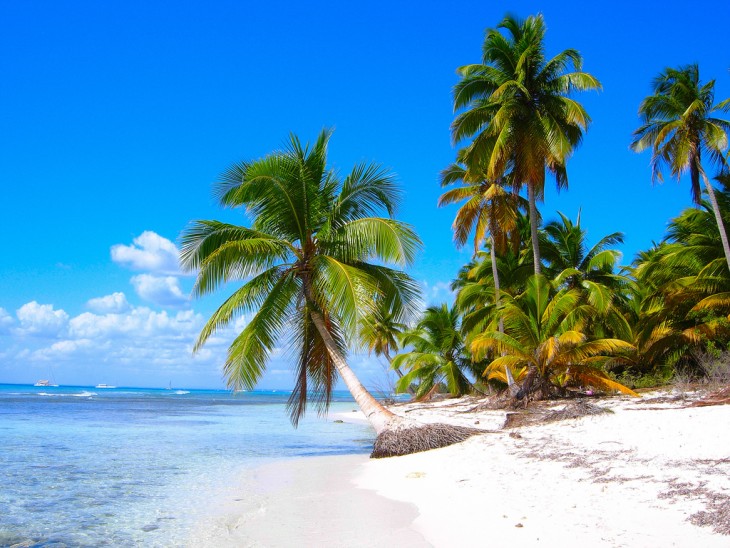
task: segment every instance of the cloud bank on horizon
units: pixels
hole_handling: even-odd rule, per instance
[[[136,272],[128,281],[140,302],[134,305],[123,290],[108,295],[90,296],[85,305],[86,310],[74,317],[50,303],[28,302],[12,313],[0,307],[0,366],[4,382],[31,382],[52,373],[61,384],[92,384],[96,382],[126,384],[167,385],[168,379],[186,386],[222,386],[220,365],[225,358],[225,351],[236,329],[240,330],[244,324],[240,321],[210,340],[204,349],[192,356],[192,347],[206,317],[192,309],[189,296],[181,289],[180,278],[185,275],[179,270],[177,246],[171,241],[152,231],[145,231],[129,245],[118,244],[111,247],[111,259],[117,265]]]
[[[148,229],[130,243],[111,245],[111,259],[117,266],[136,272],[128,280],[136,298],[132,299],[122,290],[106,295],[89,297],[84,306],[86,310],[74,316],[50,303],[27,302],[13,312],[0,307],[0,376],[1,382],[27,383],[53,375],[58,383],[87,385],[101,382],[122,385],[167,386],[169,382],[182,387],[222,387],[224,383],[221,370],[229,344],[245,325],[248,318],[242,317],[210,338],[203,349],[193,356],[192,347],[208,316],[193,309],[191,299],[180,283],[189,280],[189,275],[179,269],[179,250],[172,241]],[[393,380],[377,358],[354,353],[350,361],[366,383],[377,389],[385,389]],[[263,388],[282,388],[292,385],[292,376],[287,353],[279,350],[273,353],[270,367],[259,385]],[[430,304],[454,299],[448,282],[423,283],[424,296]]]

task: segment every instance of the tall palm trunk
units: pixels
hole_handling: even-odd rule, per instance
[[[722,243],[725,256],[729,271],[730,269],[730,248],[726,231],[721,214],[712,185],[710,183],[703,170],[702,175],[713,211],[716,221]]]
[[[539,245],[539,241],[536,200],[536,191],[534,183],[528,183],[528,196],[530,225],[535,275],[541,275],[541,259]],[[538,375],[537,365],[531,364],[528,367],[528,371],[521,388],[515,397],[517,399],[528,398],[533,388],[534,381]]]
[[[327,328],[320,312],[311,311],[311,317],[324,342],[329,354],[346,386],[372,426],[378,435],[386,429],[399,418],[387,409],[374,398],[361,383],[342,355],[338,351],[335,342]]]
[[[532,242],[534,266],[534,273],[537,275],[541,274],[541,260],[539,247],[537,219],[536,196],[534,184],[528,182],[528,196],[530,220],[531,238]]]
[[[499,275],[497,267],[496,251],[496,247],[494,219],[490,217],[490,229],[491,237],[490,256],[492,272],[495,289],[495,304],[498,309],[500,305],[500,286]],[[504,333],[504,322],[502,317],[500,314],[498,325],[498,330],[500,333]]]

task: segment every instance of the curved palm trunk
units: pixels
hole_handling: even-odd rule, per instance
[[[322,315],[317,312],[311,312],[312,319],[326,346],[331,358],[346,385],[377,434],[371,458],[379,458],[403,455],[443,447],[460,442],[482,431],[466,427],[441,424],[422,424],[394,414],[381,405],[364,387],[339,352],[331,335],[327,329]]]
[[[317,328],[340,375],[351,394],[378,435],[386,430],[391,424],[399,420],[398,416],[388,410],[373,397],[362,384],[339,351],[331,335],[327,329],[322,315],[318,312],[311,312],[312,320]]]
[[[727,235],[713,188],[703,171],[702,175],[708,195],[709,200],[711,204],[718,228],[721,239],[726,260],[730,271],[730,247]]]
[[[535,191],[534,185],[528,182],[528,196],[530,219],[531,236],[532,242],[534,265],[534,272],[537,276],[541,273],[541,261],[538,238],[537,213]]]

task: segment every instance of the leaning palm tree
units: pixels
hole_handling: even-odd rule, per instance
[[[313,147],[305,146],[293,135],[286,148],[254,161],[235,164],[224,173],[215,193],[224,207],[241,208],[252,218],[250,228],[216,221],[195,221],[182,235],[181,264],[189,271],[198,270],[193,293],[200,296],[217,290],[223,283],[247,279],[214,313],[203,328],[193,349],[199,350],[212,335],[243,313],[253,313],[253,317],[230,345],[223,369],[230,387],[252,389],[263,374],[274,346],[284,338],[295,353],[295,387],[288,402],[293,424],[304,414],[309,396],[317,401],[320,413],[326,410],[339,375],[378,434],[372,456],[403,454],[458,442],[474,432],[444,427],[434,429],[402,419],[383,407],[363,386],[345,360],[348,343],[356,340],[360,317],[370,311],[376,299],[385,299],[390,309],[399,312],[416,306],[417,284],[402,272],[383,265],[410,265],[421,244],[411,227],[391,218],[400,196],[392,175],[376,165],[358,165],[343,180],[327,166],[327,147],[331,132],[323,130]]]
[[[461,79],[454,88],[454,110],[460,111],[451,126],[454,143],[473,138],[463,159],[468,163],[477,162],[486,166],[488,178],[494,181],[511,169],[515,184],[527,186],[535,273],[539,274],[541,270],[536,201],[543,198],[546,171],[552,173],[559,189],[567,186],[566,161],[581,141],[590,119],[584,108],[569,96],[575,91],[600,89],[600,83],[596,78],[582,70],[582,57],[576,50],[567,49],[550,59],[545,56],[544,43],[546,27],[542,15],[531,16],[523,21],[507,15],[496,29],[488,29],[483,46],[483,63],[463,66],[457,70]],[[508,36],[502,34],[499,29],[506,29]]]
[[[638,110],[644,124],[634,132],[633,151],[640,152],[651,147],[652,180],[662,182],[662,167],[668,167],[670,174],[678,179],[689,171],[693,203],[700,205],[702,198],[700,179],[704,182],[706,193],[711,204],[720,235],[727,265],[730,270],[730,246],[714,190],[703,166],[703,161],[711,165],[726,166],[726,161],[723,155],[728,147],[728,134],[730,122],[715,115],[719,112],[730,112],[730,99],[714,104],[714,80],[701,84],[698,65],[694,64],[675,69],[667,68],[653,81],[654,94],[644,99]]]

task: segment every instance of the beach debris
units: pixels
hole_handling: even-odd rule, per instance
[[[569,419],[574,419],[589,416],[604,414],[610,414],[614,412],[612,410],[588,403],[581,400],[578,400],[565,406],[563,409],[549,412],[543,417],[542,422],[551,422]]]
[[[504,429],[520,427],[530,424],[539,422],[543,415],[541,414],[529,412],[525,411],[526,412],[513,412],[505,414],[505,421],[502,427]]]
[[[556,410],[538,411],[524,411],[507,413],[505,418],[504,429],[521,427],[525,426],[579,418],[586,416],[597,415],[614,412],[612,410],[588,403],[582,400],[576,400],[566,405],[561,409]]]
[[[408,421],[391,427],[378,434],[370,458],[380,458],[405,455],[448,446],[465,440],[472,436],[484,433],[483,430],[439,423],[433,424],[421,424]]]
[[[410,479],[416,479],[424,477],[426,474],[423,472],[412,472],[406,475],[406,477]]]
[[[728,386],[710,394],[703,398],[689,405],[691,407],[722,405],[730,404],[730,386]]]

